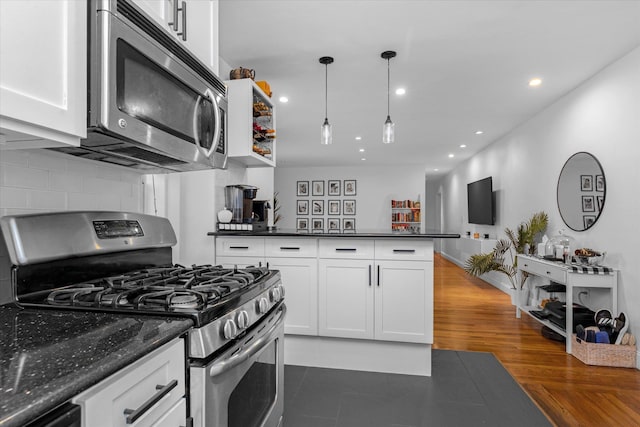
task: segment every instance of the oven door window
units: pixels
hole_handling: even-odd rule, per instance
[[[276,400],[277,394],[277,340],[271,342],[247,371],[232,392],[228,402],[228,427],[245,427],[260,426],[268,416]]]
[[[195,144],[197,139],[204,146],[212,144],[213,125],[211,120],[203,119],[211,117],[214,106],[210,100],[192,89],[166,70],[145,56],[122,39],[117,40],[117,106],[119,110],[137,119],[177,137]]]

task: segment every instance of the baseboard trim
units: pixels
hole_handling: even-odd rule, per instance
[[[426,376],[431,376],[431,344],[420,344],[382,341],[360,340],[313,336],[285,335],[284,364],[327,368]]]

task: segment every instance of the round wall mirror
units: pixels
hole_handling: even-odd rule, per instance
[[[592,227],[597,221],[604,207],[606,195],[606,185],[605,176],[600,163],[592,154],[585,152],[578,152],[570,157],[565,163],[559,176],[557,188],[557,202],[562,219],[568,227],[575,231],[584,231]]]

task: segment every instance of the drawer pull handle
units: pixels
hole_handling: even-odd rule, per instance
[[[377,286],[380,287],[380,265],[378,265],[377,268]]]
[[[235,249],[242,250],[247,250],[250,248],[247,246],[230,246],[229,249],[230,249],[237,250]]]
[[[127,415],[126,422],[128,424],[132,424],[174,388],[177,386],[178,382],[177,380],[173,380],[166,385],[156,385],[157,392],[148,400],[142,404],[139,408],[135,409],[124,409],[124,414]]]
[[[416,252],[415,249],[393,249],[393,253],[414,253]]]
[[[372,266],[370,265],[369,264],[368,269],[369,277],[368,275],[369,281],[369,287],[373,286],[372,285]]]
[[[352,248],[335,248],[336,252],[356,252],[357,250],[358,249]]]
[[[300,249],[300,247],[290,247],[282,246],[281,245],[280,250],[287,251],[285,250],[294,251],[299,251]]]

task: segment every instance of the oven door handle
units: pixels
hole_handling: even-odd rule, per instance
[[[278,330],[284,320],[286,312],[286,307],[283,303],[279,311],[278,318],[272,327],[263,335],[254,342],[248,348],[243,348],[240,352],[220,361],[216,361],[209,371],[209,376],[214,377],[220,375],[244,362],[261,350],[278,334]]]

